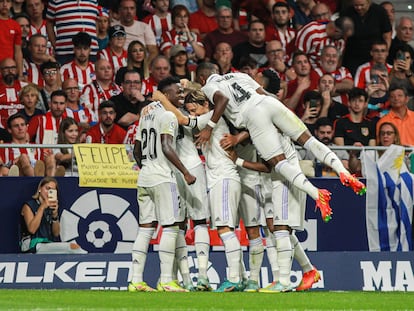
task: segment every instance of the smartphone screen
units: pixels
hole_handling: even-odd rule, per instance
[[[398,51],[397,54],[397,59],[400,60],[405,60],[405,53],[401,51]]]
[[[53,201],[57,201],[57,190],[55,189],[49,189],[48,192],[48,196],[49,200]]]
[[[318,103],[319,102],[315,99],[311,99],[309,105],[310,108],[314,108],[317,107]]]

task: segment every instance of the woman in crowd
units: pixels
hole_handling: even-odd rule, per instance
[[[59,128],[58,137],[58,144],[75,144],[80,142],[79,133],[79,127],[76,121],[70,117],[66,117],[61,123]],[[56,165],[65,167],[65,175],[72,176],[78,176],[78,169],[75,157],[73,155],[73,149],[67,148],[61,148],[55,153]]]
[[[377,142],[377,146],[381,146],[388,147],[393,144],[397,145],[401,145],[400,140],[400,136],[397,127],[392,123],[388,122],[384,122],[379,129]],[[351,151],[349,153],[349,163],[348,161],[350,171],[358,176],[362,176],[362,166],[361,161],[359,158],[359,152]],[[385,152],[383,150],[378,150],[378,158]]]
[[[175,45],[170,49],[170,53],[171,75],[175,76],[181,79],[186,79],[190,81],[194,81],[194,72],[190,71],[188,64],[189,60],[188,56],[184,47],[178,44],[179,45]]]
[[[53,254],[72,253],[86,253],[78,244],[66,242],[58,242],[60,231],[58,192],[58,183],[56,179],[52,177],[45,177],[40,182],[35,193],[32,198],[24,203],[21,212],[21,239],[20,244],[22,252],[47,253]]]
[[[128,46],[127,53],[127,66],[119,68],[118,72],[117,72],[115,80],[116,84],[120,85],[122,84],[124,75],[126,71],[131,70],[135,70],[139,73],[142,80],[148,78],[149,74],[149,69],[147,61],[147,52],[145,44],[137,40],[133,40]]]

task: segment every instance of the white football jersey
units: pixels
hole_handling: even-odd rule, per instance
[[[237,128],[245,128],[246,126],[245,121],[242,116],[242,112],[248,107],[256,104],[263,100],[265,95],[258,94],[256,90],[261,87],[259,84],[248,75],[243,73],[227,73],[229,74],[222,75],[214,74],[209,77],[206,84],[202,89],[210,101],[214,104],[214,95],[217,91],[221,91],[229,100],[223,115]]]
[[[220,145],[220,141],[225,133],[229,133],[229,129],[224,120],[220,118],[213,130],[209,143],[207,143],[203,146],[202,151],[206,159],[206,172],[208,188],[212,188],[218,181],[225,179],[233,179],[240,182],[240,178],[237,171],[236,166],[233,162],[227,155],[227,154]],[[200,130],[206,126],[212,115],[213,111],[210,112],[201,116],[197,117],[197,125]]]
[[[177,146],[177,152],[181,160],[185,165],[187,169],[191,169],[203,163],[200,158],[196,147],[194,143],[193,137],[192,128],[185,126],[179,126],[178,131],[177,142],[176,140]]]
[[[162,150],[161,137],[162,133],[173,136],[173,146],[175,149],[175,141],[177,136],[178,122],[175,116],[172,112],[166,111],[160,102],[153,102],[142,109],[139,124],[139,128],[136,135],[136,140],[141,141],[142,165],[138,180],[138,186],[145,187],[151,187],[166,182],[172,182],[176,183],[175,175],[173,171],[173,165],[165,156]]]
[[[242,184],[244,184],[249,187],[254,188],[254,186],[261,184],[260,176],[260,172],[238,166],[237,169],[239,173],[241,180]],[[246,145],[238,144],[235,149],[238,155],[241,159],[253,162],[260,162],[261,158],[258,156],[257,151],[253,144],[250,143]]]

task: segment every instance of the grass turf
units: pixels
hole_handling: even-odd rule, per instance
[[[123,291],[60,290],[10,290],[2,289],[0,293],[0,310],[388,310],[414,310],[414,292],[335,292],[319,291],[270,294],[258,293],[131,293]]]

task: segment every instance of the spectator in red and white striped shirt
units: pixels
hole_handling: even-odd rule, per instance
[[[42,0],[26,0],[26,12],[30,19],[30,31],[29,36],[39,33],[47,37],[46,20],[43,18],[44,4]]]
[[[289,5],[285,2],[281,1],[277,1],[272,8],[272,17],[273,23],[272,27],[266,26],[266,41],[277,40],[280,42],[284,50],[288,61],[290,58],[295,49],[295,42],[297,30],[291,27],[289,27],[291,18],[292,18],[290,9]]]
[[[154,13],[146,16],[142,21],[149,24],[154,33],[156,38],[157,46],[159,46],[161,42],[161,36],[163,32],[172,30],[172,25],[171,14],[169,11],[169,0],[153,0],[151,2],[154,8]]]
[[[74,55],[73,60],[69,62],[62,66],[60,70],[62,77],[63,81],[70,78],[77,80],[81,89],[86,85],[91,83],[95,77],[95,68],[93,63],[89,59],[90,54],[91,50],[91,38],[86,32],[80,32],[72,38],[72,40],[74,47],[73,51]]]
[[[3,176],[7,176],[12,165],[17,165],[21,176],[34,176],[34,167],[39,157],[37,148],[0,148],[1,175]],[[29,143],[28,125],[27,121],[23,115],[18,113],[9,117],[7,124],[8,130],[12,138],[10,144],[25,144]]]
[[[321,51],[324,46],[329,45],[334,45],[342,54],[344,51],[347,38],[353,34],[354,28],[353,21],[348,17],[341,17],[333,21],[325,22],[319,21],[314,21],[307,24],[301,28],[297,35],[295,44],[297,48],[307,54],[312,66],[315,67],[319,65]]]
[[[200,36],[193,32],[191,32],[188,25],[190,13],[186,7],[182,5],[176,5],[172,10],[172,18],[173,28],[169,31],[164,32],[161,37],[160,50],[161,53],[169,58],[169,52],[172,47],[177,44],[182,45],[186,50],[188,54],[190,59],[195,62],[195,61],[204,59],[205,55],[205,49],[203,44],[200,39]]]
[[[26,0],[26,12],[30,19],[30,25],[29,38],[35,34],[41,34],[47,38],[47,55],[54,55],[54,53],[52,45],[48,38],[46,23],[46,21],[43,17],[44,8],[45,8],[44,4],[42,0]]]
[[[14,59],[10,58],[6,58],[0,62],[0,74],[1,78],[0,83],[0,110],[5,109],[15,109],[15,113],[16,111],[24,107],[19,102],[18,94],[22,87],[28,83],[18,80],[18,68]]]
[[[81,106],[80,101],[80,96],[79,85],[75,79],[69,78],[62,83],[62,88],[65,92],[67,96],[66,105],[66,115],[74,119],[78,124],[81,129],[85,132],[93,125],[98,121],[95,113],[91,109]]]
[[[331,45],[327,45],[322,49],[321,54],[320,63],[318,67],[314,68],[321,78],[322,75],[327,73],[332,75],[335,80],[336,87],[335,88],[335,95],[334,100],[342,104],[347,105],[348,103],[348,98],[347,94],[353,87],[354,82],[352,76],[350,72],[346,67],[342,66],[338,67],[340,60],[340,53],[335,46]]]
[[[53,144],[57,144],[59,126],[61,122],[66,116],[66,101],[67,97],[65,92],[62,90],[56,90],[51,95],[50,110],[46,114],[35,117],[30,120],[28,130],[31,140],[38,144],[45,144],[49,145]],[[56,161],[52,150],[43,148],[41,151],[40,159],[44,161],[45,165],[45,172],[46,176],[56,176]]]
[[[100,59],[95,63],[96,79],[89,84],[84,87],[82,91],[80,101],[81,105],[90,109],[96,114],[97,114],[99,106],[103,101],[108,100],[112,97],[121,93],[121,89],[118,85],[113,82],[113,70],[110,63],[105,59]]]
[[[41,34],[35,34],[30,37],[28,44],[28,50],[29,54],[28,57],[23,60],[23,71],[27,78],[27,82],[33,83],[37,85],[41,88],[44,86],[44,80],[42,74],[40,70],[40,65],[45,62],[50,61],[55,61],[54,57],[47,54],[47,38]]]
[[[354,79],[354,86],[360,88],[365,89],[371,82],[371,76],[370,72],[372,67],[376,64],[383,64],[387,69],[389,74],[393,66],[387,63],[388,52],[388,48],[387,43],[383,40],[379,40],[372,43],[370,53],[371,57],[370,61],[362,64],[357,68]]]
[[[124,44],[126,39],[126,33],[122,25],[116,25],[110,27],[108,31],[109,38],[109,42],[107,47],[98,53],[98,59],[104,59],[108,60],[113,70],[113,74],[115,75],[119,69],[127,64],[127,52],[124,48]]]
[[[158,82],[171,75],[170,74],[171,66],[169,60],[163,55],[159,55],[151,62],[150,71],[151,72],[149,78],[145,79],[143,84],[142,93],[146,96],[152,94],[157,88]]]

